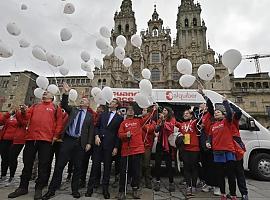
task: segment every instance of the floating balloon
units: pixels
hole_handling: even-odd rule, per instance
[[[152,105],[148,98],[144,94],[140,93],[137,93],[135,96],[135,100],[139,107],[142,108],[147,108]]]
[[[82,63],[81,65],[81,69],[86,72],[92,72],[93,71],[91,67],[88,63]]]
[[[187,74],[191,75],[192,73],[192,62],[191,64],[190,60],[186,59],[180,59],[179,61],[178,59],[177,66],[177,70],[182,74]]]
[[[7,26],[7,30],[11,35],[18,36],[21,32],[21,30],[20,30],[15,22],[11,22],[13,23],[8,23]]]
[[[86,51],[82,51],[80,55],[82,60],[85,62],[88,62],[90,59],[90,54]]]
[[[101,92],[101,89],[98,87],[93,87],[91,91],[91,95],[94,97]]]
[[[67,3],[64,8],[64,11],[62,11],[66,14],[73,14],[75,12],[75,8],[73,4],[71,3]]]
[[[110,103],[113,99],[114,95],[113,97],[113,92],[111,88],[109,87],[104,87],[101,92],[101,93],[103,97],[106,101],[106,102]]]
[[[144,79],[146,79],[150,80],[151,76],[151,71],[148,69],[146,68],[142,70],[142,75]]]
[[[232,73],[239,64],[241,63],[242,57],[241,53],[237,50],[233,49],[231,49],[227,51],[223,54],[222,58],[222,62],[224,66],[228,68],[230,73]]]
[[[129,58],[125,58],[123,61],[123,65],[128,68],[129,67],[132,65],[132,60]]]
[[[97,48],[101,50],[106,49],[110,46],[103,40],[105,39],[100,39],[102,38],[96,40],[96,44]]]
[[[28,5],[22,4],[21,6],[21,10],[27,10],[28,7],[26,6]]]
[[[102,105],[106,105],[106,101],[102,95],[102,92],[98,93],[94,98],[94,100],[97,104]]]
[[[64,63],[64,59],[60,56],[58,56],[57,61],[57,66],[62,66]]]
[[[92,72],[87,72],[86,76],[91,80],[95,79],[94,78],[94,72],[90,71]]]
[[[150,81],[146,79],[142,79],[139,84],[140,92],[146,95],[147,96],[152,96],[152,85]]]
[[[64,76],[65,76],[69,73],[69,69],[68,69],[64,67],[60,67],[59,70],[60,74]]]
[[[197,78],[191,75],[185,74],[181,76],[179,80],[179,84],[184,88],[188,88],[192,86],[194,83],[196,79]]]
[[[49,84],[49,80],[45,77],[44,76],[40,76],[36,79],[36,83],[38,87],[44,90],[46,90]]]
[[[136,35],[132,35],[131,40],[131,44],[136,47],[140,48],[142,44],[142,40],[140,36],[135,34]]]
[[[20,47],[22,48],[26,48],[30,46],[30,44],[27,40],[23,39],[22,38],[19,42]]]
[[[62,41],[67,41],[71,39],[72,38],[72,34],[70,30],[66,28],[63,28],[60,32],[60,36]]]
[[[202,65],[198,68],[198,72],[197,72],[199,77],[203,80],[208,81],[212,80],[215,75],[215,69],[212,65],[208,64],[204,64]]]
[[[59,92],[59,88],[54,84],[52,84],[48,86],[47,91],[54,95],[55,95]]]
[[[76,90],[75,89],[71,89],[69,92],[69,99],[72,101],[76,101],[76,100],[78,96],[78,94]]]
[[[42,99],[43,94],[45,91],[44,90],[40,88],[36,88],[34,91],[34,94],[36,98],[41,99]]]
[[[33,47],[32,51],[32,55],[36,58],[42,61],[46,61],[47,60],[46,57],[46,52],[42,47],[36,46],[34,47]]]
[[[101,53],[105,55],[109,56],[114,52],[114,48],[110,45],[105,49],[101,50]]]
[[[125,51],[123,47],[117,46],[114,51],[115,55],[119,60],[123,60],[125,57]]]
[[[111,37],[111,33],[109,29],[107,27],[103,26],[104,27],[101,27],[99,31],[101,36],[105,37],[106,38],[110,38]]]
[[[0,57],[7,58],[12,56],[13,54],[13,50],[6,45],[6,44],[1,41],[0,42]]]
[[[102,63],[99,59],[95,58],[94,60],[94,64],[96,68],[101,69],[102,67]]]
[[[62,57],[55,55],[49,52],[46,53],[46,58],[49,64],[50,64],[55,67],[57,67],[63,65],[64,61]]]
[[[125,48],[125,47],[127,43],[126,39],[123,35],[119,35],[116,39],[116,43],[118,47],[119,46]]]

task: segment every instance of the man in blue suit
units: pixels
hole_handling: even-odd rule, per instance
[[[110,194],[108,189],[109,185],[110,176],[112,160],[112,156],[116,155],[119,148],[119,143],[120,141],[118,137],[118,130],[122,121],[123,121],[123,117],[117,113],[117,108],[121,105],[117,99],[113,99],[109,106],[109,111],[101,114],[96,126],[95,135],[95,144],[93,150],[93,156],[92,158],[93,162],[90,176],[88,184],[87,191],[85,195],[87,197],[91,197],[93,192],[94,184],[97,175],[100,168],[101,163],[102,159],[104,163],[103,178],[102,182],[103,190],[103,194],[105,199],[110,199]]]

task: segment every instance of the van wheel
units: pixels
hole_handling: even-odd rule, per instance
[[[251,158],[251,171],[254,177],[259,180],[265,180],[270,181],[270,155],[265,153],[259,153],[255,155]]]

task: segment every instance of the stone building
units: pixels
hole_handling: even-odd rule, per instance
[[[95,72],[95,80],[90,80],[84,76],[56,77],[58,83],[65,81],[78,91],[79,94],[90,95],[90,90],[92,86],[97,86],[101,87],[105,85],[112,87],[129,87],[137,88],[141,75],[141,70],[146,67],[150,69],[152,74],[151,79],[154,88],[182,88],[179,84],[180,73],[177,71],[176,64],[180,58],[187,58],[193,63],[193,74],[203,84],[205,89],[210,89],[218,92],[222,94],[227,94],[231,100],[235,102],[266,126],[270,125],[269,119],[270,113],[270,79],[268,73],[253,74],[249,74],[244,78],[234,78],[233,74],[229,75],[228,71],[222,64],[220,55],[215,58],[215,52],[207,42],[206,35],[207,28],[205,23],[201,17],[201,7],[199,3],[194,3],[194,0],[181,0],[181,4],[178,8],[178,13],[176,17],[176,39],[172,40],[171,30],[166,26],[166,22],[159,16],[157,7],[155,6],[152,14],[149,18],[146,29],[139,33],[137,29],[135,14],[133,10],[131,0],[123,0],[119,11],[114,14],[114,27],[112,31],[111,42],[114,47],[116,47],[116,37],[123,34],[127,39],[126,56],[131,58],[133,62],[132,67],[128,69],[113,55],[104,57],[104,70]],[[6,112],[13,104],[31,104],[35,102],[33,91],[36,88],[34,80],[38,76],[32,72],[25,71],[23,72],[11,72],[11,76],[1,76],[0,79],[0,108]],[[216,73],[213,80],[209,82],[204,82],[197,77],[197,70],[200,65],[205,63],[212,64],[215,68]],[[136,48],[131,45],[130,39],[133,34],[140,34],[142,38],[143,43],[140,49]],[[55,83],[55,78],[51,77],[49,83]],[[193,87],[197,89],[197,81]]]

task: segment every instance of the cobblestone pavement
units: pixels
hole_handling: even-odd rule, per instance
[[[157,200],[177,200],[186,199],[183,192],[184,190],[184,185],[180,185],[181,179],[178,175],[175,180],[176,191],[171,193],[167,190],[169,185],[167,178],[162,178],[161,183],[161,189],[158,193],[153,190],[142,188],[140,192],[141,194],[141,199],[150,200],[150,199]],[[248,178],[247,180],[249,191],[249,195],[251,200],[270,200],[270,182],[264,182],[258,181]],[[18,186],[20,178],[19,178],[23,166],[21,157],[19,157],[19,165],[15,177],[15,182],[11,185],[6,185],[7,182],[0,183],[0,200],[6,200],[9,193],[15,190]],[[57,191],[56,196],[52,200],[65,200],[74,199],[71,195],[70,182],[65,181],[66,175],[64,172],[64,179],[60,190]],[[82,200],[92,200],[103,199],[101,188],[96,189],[92,197],[83,197],[86,190],[85,188],[80,190]],[[200,199],[205,200],[209,199],[218,200],[219,198],[214,196],[210,193],[197,192],[195,196],[190,199],[194,200],[198,200]],[[16,198],[19,200],[29,200],[33,199],[34,193],[34,181],[30,181],[29,194]],[[118,190],[119,189],[110,187],[111,198],[116,200]],[[131,192],[131,188],[128,188],[128,192],[127,199],[132,199]],[[44,194],[47,190],[46,187],[43,192]]]

